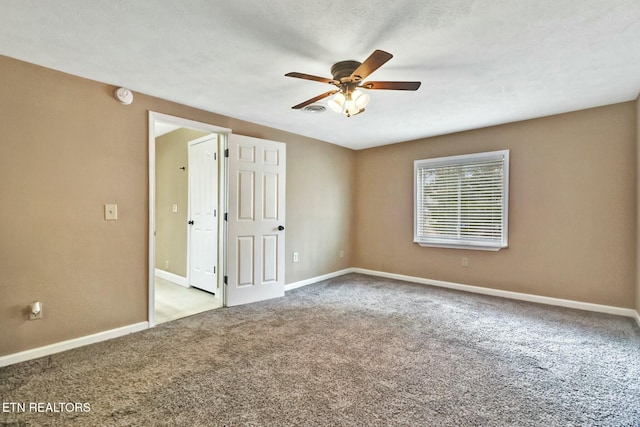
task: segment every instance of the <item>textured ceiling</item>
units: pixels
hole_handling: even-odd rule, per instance
[[[428,1],[358,0],[345,1],[255,0],[231,1],[213,0],[138,0],[66,1],[0,0],[0,54],[218,113],[357,149],[543,116],[636,99],[640,88],[640,0],[435,0]],[[392,53],[395,57],[370,76],[369,80],[418,80],[423,82],[418,92],[370,91],[371,100],[365,113],[349,118],[330,111],[312,114],[289,108],[332,88],[326,84],[284,77],[290,71],[329,77],[332,63],[349,59],[363,61],[376,48]]]

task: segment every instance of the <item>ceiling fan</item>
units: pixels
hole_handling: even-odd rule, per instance
[[[288,72],[285,76],[327,83],[335,86],[339,89],[334,89],[296,105],[291,109],[301,109],[322,99],[335,95],[328,103],[329,107],[334,111],[344,114],[349,117],[363,112],[369,101],[370,96],[359,89],[388,90],[401,90],[416,91],[420,86],[422,82],[392,81],[369,81],[363,82],[363,80],[393,57],[390,53],[380,50],[376,50],[363,62],[348,60],[335,63],[331,68],[332,79],[296,72]]]

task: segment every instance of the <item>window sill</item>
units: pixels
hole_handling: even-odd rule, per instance
[[[506,248],[509,246],[501,246],[503,245],[496,246],[486,245],[472,244],[450,243],[414,241],[414,242],[423,247],[433,247],[440,248],[459,249],[474,250],[493,251],[498,251]]]

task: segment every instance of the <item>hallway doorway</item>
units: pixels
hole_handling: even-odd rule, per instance
[[[149,278],[149,322],[150,326],[184,317],[223,306],[224,299],[222,282],[216,274],[215,285],[205,292],[194,287],[191,279],[192,249],[190,243],[192,236],[190,194],[189,142],[203,138],[215,139],[219,150],[225,149],[227,129],[162,114],[149,112],[149,127],[150,203]],[[224,261],[224,246],[221,220],[216,230],[212,253],[216,259],[212,264],[216,270]],[[225,193],[224,182],[225,165],[220,161],[221,165],[216,172],[215,180],[212,184],[216,202],[224,202]]]

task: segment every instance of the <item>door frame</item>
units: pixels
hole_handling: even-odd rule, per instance
[[[148,245],[148,316],[149,328],[156,325],[154,312],[155,308],[155,259],[156,199],[155,195],[156,189],[156,175],[155,127],[156,121],[182,127],[213,133],[220,135],[219,148],[221,154],[228,146],[228,136],[231,132],[231,129],[153,111],[149,110],[148,119],[148,154],[149,176],[149,227],[148,234],[149,238]],[[227,194],[226,190],[227,178],[227,161],[219,161],[219,189],[220,211],[226,208]],[[226,234],[224,230],[224,221],[219,221],[219,229],[218,250],[219,266],[226,262]],[[223,275],[218,273],[218,280],[222,281]],[[219,283],[219,288],[224,290],[223,284]],[[224,156],[218,156],[219,160]]]

